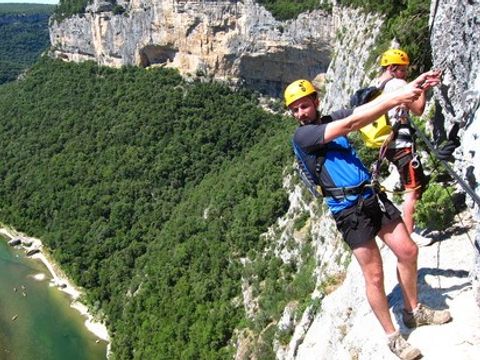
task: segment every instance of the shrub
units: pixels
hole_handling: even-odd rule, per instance
[[[294,223],[294,229],[297,230],[297,231],[302,229],[306,224],[310,216],[311,215],[307,212],[303,212],[300,216],[298,216]]]
[[[113,8],[112,12],[113,12],[114,15],[119,15],[125,13],[126,10],[125,9],[123,6],[116,4]]]
[[[453,220],[455,213],[451,196],[453,192],[453,187],[449,186],[445,187],[440,184],[435,183],[430,185],[423,195],[421,201],[417,202],[416,210],[414,215],[416,223],[421,227],[433,230],[443,230],[449,227]]]
[[[258,3],[264,6],[267,10],[271,12],[274,17],[278,20],[283,20],[294,19],[300,14],[304,12],[311,11],[317,9],[321,9],[331,14],[332,8],[332,4],[322,4],[317,0],[298,0],[294,1],[286,0],[258,0]]]
[[[58,5],[55,10],[54,15],[54,19],[60,22],[65,19],[76,14],[80,14],[84,13],[87,6],[91,1],[89,0],[60,0]]]

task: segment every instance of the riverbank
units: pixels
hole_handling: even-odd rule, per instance
[[[87,329],[97,337],[102,340],[108,343],[107,348],[107,354],[108,356],[110,345],[110,339],[107,328],[104,323],[95,320],[94,316],[89,312],[88,307],[81,303],[79,299],[82,293],[70,280],[50,256],[43,246],[41,240],[29,237],[12,229],[1,227],[0,234],[8,238],[9,242],[16,239],[20,240],[20,246],[25,250],[26,254],[30,254],[30,258],[39,260],[43,263],[50,273],[52,278],[51,285],[56,287],[63,292],[67,293],[72,299],[71,307],[78,311],[87,318],[84,323]]]

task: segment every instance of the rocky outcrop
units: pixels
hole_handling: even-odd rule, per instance
[[[468,237],[473,235],[471,216],[466,212],[461,214],[463,223],[469,228],[458,227],[452,228],[443,240],[429,247],[420,248],[418,285],[420,301],[435,308],[449,308],[453,317],[453,322],[439,326],[426,326],[411,331],[404,326],[401,319],[401,313],[403,302],[395,271],[397,259],[387,247],[380,245],[385,273],[385,287],[394,321],[403,333],[407,335],[410,342],[421,350],[425,359],[447,359],[452,357],[462,359],[474,359],[480,347],[480,339],[478,330],[480,325],[480,309],[475,303],[469,274],[474,256]],[[363,276],[357,262],[353,260],[348,269],[346,279],[342,286],[336,291],[322,300],[322,311],[315,317],[295,355],[285,359],[311,360],[332,359],[385,359],[392,360],[396,358],[388,349],[383,331],[372,312],[366,299]]]
[[[480,4],[476,2],[461,2],[450,0],[439,2],[432,2],[431,11],[431,41],[434,66],[442,70],[444,74],[443,86],[435,90],[435,98],[441,110],[441,116],[437,116],[435,124],[437,134],[443,135],[449,131],[454,123],[458,123],[460,127],[459,135],[462,141],[455,154],[456,161],[454,165],[456,173],[460,175],[480,198],[480,149],[479,144],[480,130],[480,21],[478,16],[480,9]],[[477,293],[477,302],[480,307],[480,224],[477,229],[472,250],[476,255],[476,266],[472,271],[472,276]],[[474,202],[471,196],[466,196],[466,202],[475,218],[480,221],[480,204]]]
[[[384,19],[383,17],[377,14],[367,13],[357,10],[347,9],[336,9],[334,13],[336,14],[337,32],[333,46],[336,50],[333,56],[325,77],[325,95],[322,99],[321,108],[326,113],[332,110],[343,108],[349,106],[349,98],[354,91],[364,86],[371,81],[367,77],[365,64],[375,46],[375,42],[381,29]]]
[[[294,20],[283,22],[277,21],[262,7],[250,0],[242,1],[233,0],[211,1],[147,0],[117,1],[126,11],[121,14],[114,14],[114,8],[107,3],[95,0],[83,13],[60,22],[52,21],[50,25],[50,36],[53,56],[71,61],[93,60],[102,65],[117,67],[128,64],[146,67],[151,66],[175,67],[184,75],[206,76],[248,86],[266,94],[279,95],[285,84],[299,77],[313,78],[327,70],[336,24],[331,14],[319,10],[303,14]]]

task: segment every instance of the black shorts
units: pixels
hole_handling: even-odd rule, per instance
[[[391,202],[384,193],[380,193],[379,196],[385,207],[385,213],[381,209],[376,195],[358,201],[357,205],[343,210],[338,213],[333,215],[336,222],[337,228],[341,233],[344,240],[352,250],[367,242],[375,237],[384,225],[388,224],[401,218],[401,213]]]

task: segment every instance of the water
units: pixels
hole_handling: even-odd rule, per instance
[[[70,307],[71,299],[57,288],[49,286],[51,276],[47,269],[40,261],[26,257],[23,250],[17,250],[10,247],[2,237],[0,241],[0,360],[65,360],[89,360],[106,359],[106,342],[98,340],[96,336],[87,330],[84,325],[85,319],[78,311]],[[45,280],[38,280],[33,277],[40,273],[45,274]]]

